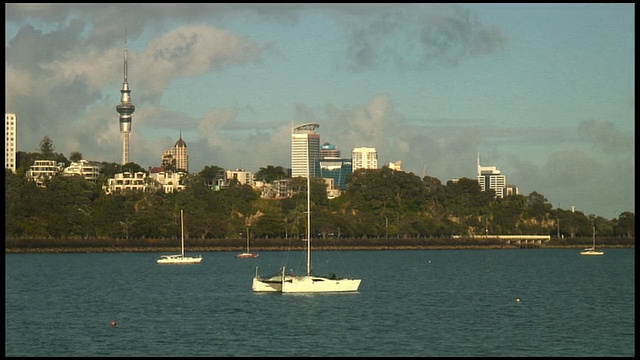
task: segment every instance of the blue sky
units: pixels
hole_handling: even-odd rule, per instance
[[[123,60],[126,34],[132,102],[136,107],[132,123],[130,160],[146,168],[160,165],[162,152],[175,144],[181,132],[190,156],[190,172],[197,172],[207,165],[254,171],[269,165],[290,167],[290,127],[307,122],[318,122],[320,138],[333,144],[348,158],[353,147],[376,147],[380,166],[400,160],[404,171],[436,177],[444,183],[452,178],[475,178],[478,152],[483,166],[496,166],[522,194],[541,193],[556,208],[570,208],[611,219],[634,208],[635,4],[230,4],[6,4],[5,112],[16,113],[19,125],[18,150],[34,153],[45,134],[51,138],[58,153],[82,152],[84,159],[119,163],[121,154],[117,106],[123,79]]]

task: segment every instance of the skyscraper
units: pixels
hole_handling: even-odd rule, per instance
[[[490,189],[494,190],[496,197],[502,198],[505,194],[506,180],[506,176],[501,174],[501,172],[494,166],[489,167],[480,165],[480,156],[478,152],[477,163],[477,179],[482,191],[486,191]]]
[[[116,107],[117,112],[120,114],[119,119],[119,125],[121,136],[121,153],[122,155],[121,164],[124,165],[129,162],[129,140],[131,129],[132,114],[135,110],[135,106],[131,103],[130,92],[128,81],[128,75],[127,52],[126,43],[125,41],[124,58],[124,80],[122,88],[120,91],[121,95],[120,103]]]
[[[187,145],[183,140],[180,133],[180,137],[173,147],[163,152],[162,159],[161,159],[163,168],[166,165],[174,165],[176,171],[188,172],[188,162]]]
[[[320,136],[316,134],[316,130],[320,125],[316,123],[306,123],[293,128],[291,136],[291,177],[307,177],[309,173],[313,177],[317,176],[318,161],[320,156]]]
[[[6,113],[5,116],[5,168],[11,169],[15,174],[16,170],[16,163],[17,141],[17,120],[15,114]]]
[[[333,179],[333,189],[345,190],[346,186],[346,180],[352,171],[352,163],[351,159],[341,159],[340,157],[341,151],[327,141],[328,142],[323,143],[320,149],[320,158],[318,162],[318,169],[319,171],[318,176],[327,179]],[[330,186],[328,190],[333,190]]]
[[[337,149],[336,146],[331,144],[327,141],[323,143],[320,149],[320,159],[336,159],[340,158],[340,150]]]

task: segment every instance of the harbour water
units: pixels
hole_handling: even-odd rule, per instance
[[[252,293],[251,280],[257,265],[262,275],[276,272],[286,257],[297,259],[297,255],[280,252],[263,252],[255,259],[236,259],[233,252],[204,252],[202,264],[177,266],[156,265],[157,253],[5,254],[5,356],[364,356],[635,356],[635,249],[606,249],[602,257],[580,257],[578,249],[504,249],[500,250],[426,250],[316,251],[313,255],[315,273],[360,277],[363,281],[357,293],[304,295]],[[304,262],[286,265],[295,271],[304,271]]]

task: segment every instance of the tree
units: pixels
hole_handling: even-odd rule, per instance
[[[50,139],[46,134],[40,142],[39,147],[40,152],[42,155],[43,159],[48,160],[53,160],[55,156],[54,152],[55,148],[51,139]]]
[[[225,171],[224,169],[214,165],[215,166],[206,166],[198,173],[204,180],[206,185],[211,189],[216,184],[218,179],[224,179],[225,175]]]
[[[618,227],[620,234],[630,238],[634,237],[635,219],[634,213],[630,212],[624,212],[619,215],[618,222]]]
[[[175,159],[171,154],[167,154],[163,156],[162,161],[162,167],[165,172],[175,172],[177,169],[177,159]]]
[[[83,159],[83,155],[79,152],[77,151],[73,151],[72,153],[71,151],[70,157],[69,159],[73,162],[77,162]]]
[[[266,183],[271,183],[275,180],[279,180],[287,177],[286,171],[282,166],[278,166],[268,165],[266,168],[262,167],[260,169],[255,175],[255,179],[260,181],[264,181]]]
[[[140,172],[146,172],[144,168],[142,168],[139,164],[132,162],[131,162],[124,164],[122,167],[122,171],[127,172],[133,173]]]

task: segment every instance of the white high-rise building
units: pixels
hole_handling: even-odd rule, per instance
[[[16,170],[17,138],[17,120],[15,114],[6,113],[5,116],[5,168],[11,169],[15,174]]]
[[[354,148],[352,152],[352,171],[359,169],[377,169],[378,167],[377,160],[378,162],[378,157],[377,152],[375,148],[361,147],[357,148]]]
[[[505,194],[506,182],[506,176],[501,174],[501,172],[494,166],[480,166],[480,156],[478,152],[477,163],[477,179],[482,191],[487,191],[487,189],[491,189],[495,191],[496,197],[503,198]]]
[[[316,123],[308,123],[297,126],[292,129],[291,140],[291,177],[305,177],[309,174],[313,177],[318,176],[317,172],[318,161],[320,157],[320,136],[316,133],[316,129],[320,126]]]

